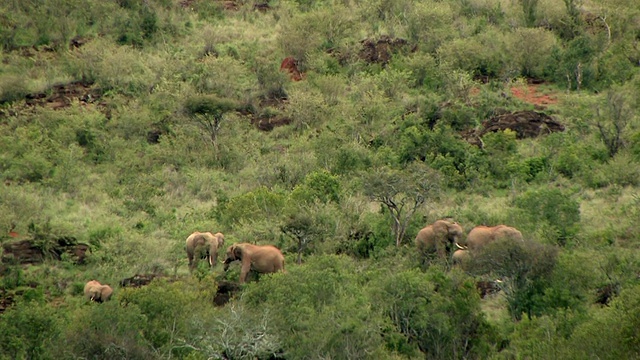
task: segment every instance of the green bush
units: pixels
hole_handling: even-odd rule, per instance
[[[149,345],[143,337],[143,331],[147,325],[147,320],[138,307],[134,305],[122,306],[114,300],[100,304],[91,303],[78,309],[72,313],[64,327],[62,334],[63,341],[59,345],[61,355],[97,359],[127,358],[132,359],[150,359],[154,357]]]
[[[294,358],[323,356],[338,357],[346,355],[350,358],[385,358],[380,332],[385,323],[381,315],[370,302],[365,291],[365,287],[352,260],[345,256],[330,256],[318,255],[308,259],[303,266],[287,267],[287,273],[268,277],[262,277],[259,282],[250,284],[245,291],[242,300],[248,306],[262,309],[270,315],[269,324],[273,324],[277,338],[281,341],[285,356]]]
[[[319,201],[322,203],[334,202],[338,203],[340,199],[340,184],[337,177],[326,171],[319,171],[311,173],[304,179],[303,183],[294,188],[291,194],[291,198],[296,201],[313,203],[315,201]]]
[[[164,353],[169,356],[174,346],[179,343],[179,339],[189,338],[191,329],[189,322],[192,316],[197,316],[199,308],[206,309],[214,295],[212,291],[216,289],[215,284],[207,283],[208,291],[199,292],[187,283],[178,281],[178,282],[169,283],[162,281],[155,281],[147,286],[137,289],[122,289],[118,296],[119,302],[129,306],[134,305],[145,318],[145,323],[141,324],[144,337],[152,347]]]
[[[554,246],[540,244],[530,241],[522,243],[507,239],[496,241],[486,245],[479,251],[475,253],[469,261],[465,263],[465,268],[474,274],[489,276],[501,280],[500,287],[505,294],[509,312],[514,320],[520,320],[525,313],[529,319],[535,316],[551,311],[556,307],[562,307],[563,303],[546,303],[544,296],[549,284],[550,279],[556,264],[557,250]]]
[[[56,349],[59,345],[60,326],[61,320],[57,315],[57,310],[41,301],[32,301],[22,300],[5,311],[0,322],[0,358],[5,359],[57,359],[52,349]]]
[[[284,194],[264,188],[257,188],[256,190],[234,197],[223,203],[218,204],[215,210],[219,221],[226,226],[232,227],[247,221],[264,218],[269,219],[277,218],[285,204],[286,198]]]
[[[483,358],[491,352],[494,333],[482,314],[478,295],[471,279],[458,273],[447,275],[431,267],[426,275],[416,270],[409,270],[396,273],[380,278],[375,287],[374,297],[397,330],[407,338],[409,344],[416,346],[423,352],[427,359],[450,359]]]
[[[531,229],[544,229],[543,236],[553,243],[561,245],[565,245],[577,234],[580,220],[580,204],[568,192],[555,188],[546,188],[544,189],[535,189],[529,190],[515,198],[513,202],[516,208],[520,209],[524,215],[525,219],[532,223]]]

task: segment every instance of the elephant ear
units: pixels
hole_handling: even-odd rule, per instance
[[[218,243],[218,248],[221,248],[224,244],[224,235],[221,233],[219,232],[214,235],[217,239]]]
[[[235,245],[233,248],[233,253],[235,258],[241,260],[242,258],[242,248],[239,246]]]

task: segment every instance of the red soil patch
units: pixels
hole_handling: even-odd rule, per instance
[[[556,104],[558,101],[557,97],[553,95],[538,93],[538,89],[540,85],[536,84],[529,84],[525,87],[517,86],[511,87],[510,92],[511,90],[512,95],[526,102],[534,105],[543,106],[549,105]]]
[[[299,71],[298,66],[297,60],[290,56],[285,58],[284,58],[281,64],[280,69],[281,71],[285,71],[289,73],[290,77],[293,81],[299,81],[303,79],[304,75]]]

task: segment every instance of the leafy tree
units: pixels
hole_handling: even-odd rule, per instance
[[[274,331],[269,334],[280,339],[285,358],[348,358],[375,359],[387,357],[381,341],[381,329],[385,328],[386,322],[376,306],[372,304],[367,294],[366,276],[355,262],[347,256],[325,255],[317,255],[309,258],[302,266],[289,267],[286,274],[278,274],[261,278],[259,282],[249,283],[243,294],[242,303],[251,308],[260,309],[269,316],[268,323]]]
[[[49,305],[45,304],[41,301],[20,301],[1,315],[0,323],[0,358],[5,359],[55,359],[56,357],[51,350],[56,346],[60,330],[60,319],[56,316],[57,312]]]
[[[92,303],[73,312],[68,320],[63,332],[65,347],[64,352],[77,357],[100,359],[126,358],[131,359],[147,359],[152,358],[152,352],[143,335],[143,329],[147,325],[146,318],[137,306],[133,304],[123,307],[116,301],[111,301],[101,304]]]
[[[380,278],[374,296],[399,332],[422,351],[427,359],[459,359],[482,358],[491,352],[493,331],[485,319],[480,308],[479,296],[471,279],[460,273],[446,274],[431,267],[426,275],[415,269],[402,271]]]
[[[314,220],[313,216],[304,209],[297,207],[298,210],[291,214],[285,222],[280,228],[283,233],[293,238],[297,244],[297,263],[301,265],[302,259],[302,254],[307,248],[310,243],[320,234]]]
[[[621,90],[611,89],[606,93],[606,102],[596,109],[596,123],[601,139],[606,146],[610,157],[614,157],[625,144],[624,136],[626,130],[634,116],[634,110],[630,103],[627,93]]]
[[[199,95],[187,99],[184,106],[187,113],[191,118],[195,120],[200,127],[208,133],[212,143],[217,150],[218,144],[217,139],[222,121],[225,114],[237,108],[237,104],[233,101],[229,99],[225,99],[212,95]]]
[[[580,221],[580,207],[578,202],[569,194],[565,191],[555,188],[544,188],[540,189],[532,189],[516,197],[513,202],[516,207],[521,209],[527,219],[533,224],[535,224],[535,228],[545,230],[544,235],[561,245],[565,245],[567,241],[574,237],[578,230],[578,225]]]
[[[521,320],[523,312],[530,318],[534,315],[538,315],[545,311],[542,298],[556,263],[557,249],[553,247],[532,242],[521,243],[509,239],[496,241],[485,246],[473,256],[465,265],[471,272],[480,275],[489,275],[498,279],[507,299],[509,312],[514,320]]]
[[[414,214],[424,203],[428,199],[436,195],[440,185],[436,173],[428,167],[418,163],[414,163],[402,170],[384,167],[363,175],[364,191],[371,200],[381,203],[387,210],[392,221],[392,232],[394,236],[396,246],[400,246],[404,238],[408,224]]]

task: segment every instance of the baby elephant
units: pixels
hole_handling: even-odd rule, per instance
[[[230,263],[237,260],[241,261],[242,264],[239,282],[244,283],[250,270],[260,273],[274,273],[280,271],[285,271],[284,266],[284,257],[280,250],[274,246],[268,245],[260,246],[247,243],[240,243],[229,246],[226,253],[226,258],[224,262],[224,270],[227,271]]]
[[[99,282],[95,280],[90,280],[92,281],[87,282],[84,288],[84,296],[90,301],[94,301],[100,303],[104,302],[109,300],[114,290],[108,285],[103,285],[99,283]]]

